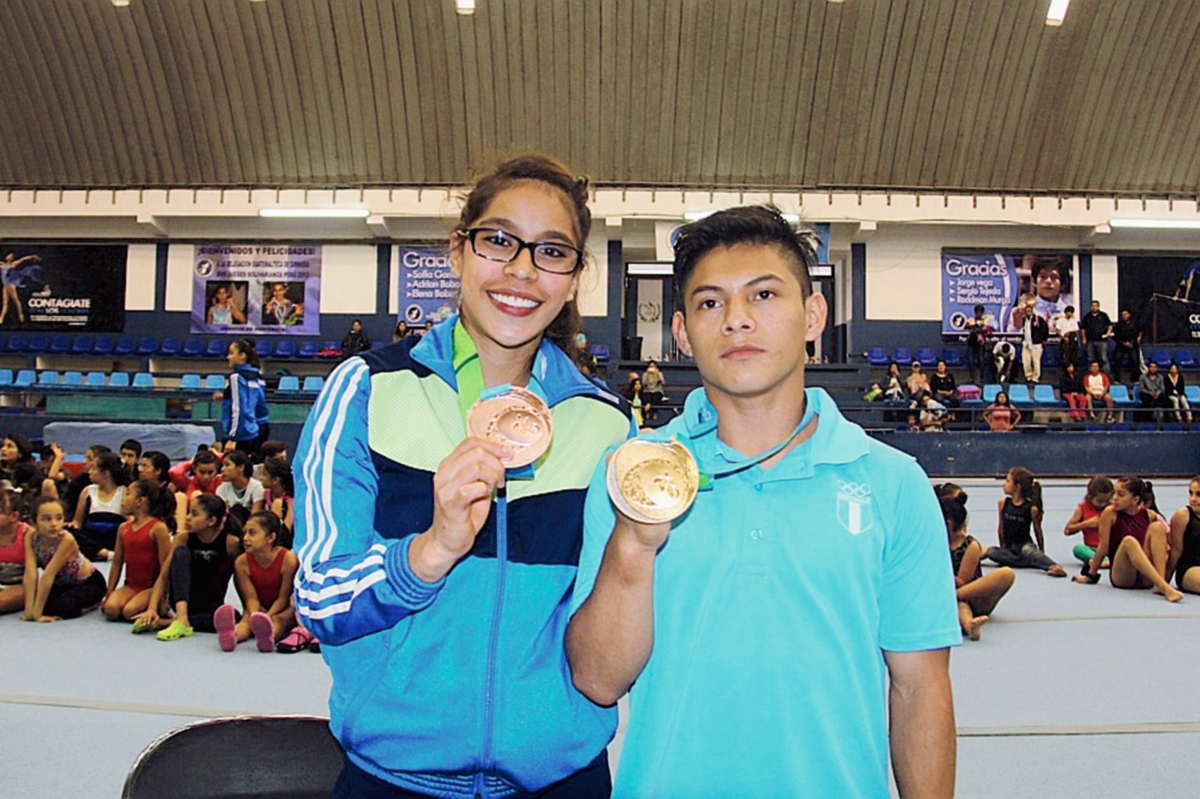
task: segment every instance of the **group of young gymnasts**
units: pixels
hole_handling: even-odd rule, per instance
[[[292,482],[285,449],[275,448],[254,477],[255,467],[244,452],[200,450],[195,458],[174,468],[161,452],[127,453],[128,440],[119,455],[98,444],[87,451],[86,484],[72,509],[67,486],[48,475],[43,484],[15,482],[0,455],[0,472],[7,471],[5,487],[0,488],[0,613],[21,613],[22,620],[40,622],[74,619],[98,607],[108,620],[131,623],[134,634],[154,632],[159,641],[177,641],[198,631],[216,633],[220,648],[227,651],[252,638],[261,652],[319,650],[319,642],[297,623],[291,595],[298,562],[290,548],[293,527]],[[225,600],[231,580],[242,603],[241,613]],[[94,561],[111,561],[107,579]]]
[[[1158,511],[1150,482],[1128,474],[1114,481],[1102,475],[1089,479],[1086,494],[1064,526],[1064,535],[1082,534],[1082,540],[1072,551],[1083,567],[1073,580],[1085,584],[1099,583],[1102,569],[1107,569],[1112,586],[1124,589],[1150,589],[1172,603],[1182,600],[1185,592],[1200,594],[1200,475],[1192,478],[1188,486],[1188,504],[1167,517]],[[936,486],[948,533],[962,630],[971,640],[979,640],[982,625],[1015,582],[1015,568],[1037,569],[1059,578],[1068,573],[1046,554],[1042,522],[1044,514],[1041,486],[1030,471],[1018,466],[1007,473],[1003,489],[1005,497],[998,502],[998,546],[986,547],[967,532],[967,495],[961,487],[950,482]],[[987,558],[999,566],[984,575],[982,562]]]

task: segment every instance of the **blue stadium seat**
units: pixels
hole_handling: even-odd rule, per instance
[[[1185,395],[1190,405],[1195,408],[1200,405],[1200,385],[1193,385],[1185,385]]]
[[[1182,432],[1186,430],[1185,425],[1178,423],[1167,423],[1162,426],[1162,430],[1165,432]]]
[[[1038,384],[1034,386],[1033,396],[1033,401],[1042,405],[1061,405],[1061,402],[1055,395],[1053,387],[1047,384]]]
[[[1117,423],[1112,425],[1109,429],[1114,432],[1128,432],[1132,431],[1132,426],[1128,423]]]
[[[207,391],[221,391],[225,388],[226,378],[224,375],[216,374],[210,374],[205,377],[204,388]]]
[[[46,335],[38,334],[33,334],[28,338],[26,352],[39,353],[46,352],[49,347],[49,340]]]
[[[961,353],[958,349],[950,348],[942,348],[940,354],[940,359],[946,361],[948,368],[962,368],[966,366],[966,362]]]
[[[52,336],[46,351],[51,354],[65,354],[69,352],[71,347],[71,342],[70,337],[64,334],[57,334]]]
[[[893,351],[893,359],[902,365],[907,365],[911,363],[913,359],[909,348],[903,347],[896,347]]]
[[[1153,423],[1138,423],[1134,425],[1134,430],[1141,432],[1155,432],[1159,428]]]
[[[45,370],[40,373],[37,384],[39,388],[57,388],[60,383],[60,375],[58,371],[54,370]]]
[[[138,342],[134,353],[140,356],[150,356],[155,354],[158,348],[158,343],[153,337],[143,337]]]
[[[611,352],[610,347],[606,344],[597,343],[590,345],[590,350],[591,354],[599,364],[606,364],[610,362],[611,356]]]
[[[5,351],[11,353],[22,353],[26,351],[28,342],[26,336],[21,333],[13,333],[8,338],[5,345]]]
[[[1043,348],[1043,356],[1042,365],[1043,369],[1061,368],[1061,363],[1058,347],[1048,346]]]
[[[202,388],[201,376],[197,374],[184,374],[181,379],[180,389],[184,391],[200,391]]]
[[[94,342],[92,350],[92,355],[105,356],[113,354],[115,347],[115,342],[110,336],[97,336]]]
[[[1008,393],[1010,402],[1016,405],[1032,405],[1034,401],[1030,394],[1029,388],[1027,384],[1012,384],[1009,389]]]
[[[135,346],[134,342],[131,337],[122,336],[117,339],[114,346],[113,354],[119,356],[127,356],[133,354]]]
[[[1104,425],[1100,424],[1086,424],[1084,427],[1085,431],[1090,432],[1104,432],[1106,429]]]
[[[82,372],[78,371],[68,371],[63,374],[62,387],[72,389],[79,389],[83,387],[84,381]]]
[[[305,341],[300,344],[298,352],[298,357],[308,359],[316,358],[319,350],[319,346],[317,342],[313,341]]]
[[[1175,360],[1178,366],[1182,369],[1195,367],[1196,363],[1193,355],[1191,351],[1186,349],[1181,349],[1175,352]]]
[[[157,354],[161,356],[172,357],[180,354],[181,344],[178,338],[169,337],[162,340],[157,349]]]
[[[274,357],[279,358],[291,358],[296,356],[296,345],[295,341],[289,339],[285,339],[278,342],[275,351]]]
[[[1120,406],[1134,406],[1135,400],[1131,397],[1127,386],[1120,383],[1113,383],[1110,387],[1110,394],[1115,405]]]
[[[98,371],[90,371],[86,376],[84,384],[85,388],[100,389],[106,387],[106,377],[105,373]]]
[[[13,383],[14,387],[19,388],[27,388],[33,386],[37,380],[37,373],[31,369],[22,369],[19,370]]]
[[[255,348],[261,358],[269,358],[273,350],[270,340],[266,339],[260,339],[255,342]]]
[[[209,358],[223,358],[227,356],[229,346],[225,339],[212,339],[207,343],[204,353],[204,357]]]
[[[300,388],[299,377],[291,375],[285,375],[280,377],[276,393],[283,395],[295,394],[299,392]]]
[[[72,339],[70,351],[72,355],[87,355],[91,353],[93,346],[93,341],[91,337],[86,335],[77,335]]]
[[[1003,386],[999,384],[993,384],[989,383],[983,385],[981,398],[984,404],[990,404],[994,402],[998,394],[1003,390]]]
[[[0,387],[7,387],[12,385],[14,376],[12,369],[0,369]]]
[[[925,348],[918,348],[916,352],[916,360],[921,363],[923,367],[929,368],[935,366],[937,359],[933,348],[923,347]]]
[[[886,367],[890,359],[886,348],[882,347],[871,347],[868,351],[867,355],[868,363],[873,366],[882,367]]]
[[[202,340],[189,338],[183,344],[181,348],[180,354],[185,357],[198,357],[202,355],[204,350],[204,346]]]
[[[305,376],[301,390],[302,393],[315,395],[320,393],[324,385],[324,378],[316,375]]]
[[[1154,349],[1149,354],[1149,360],[1159,365],[1160,369],[1165,369],[1169,367],[1172,359],[1170,353],[1164,349]]]
[[[129,388],[130,384],[130,375],[126,372],[114,372],[110,375],[108,387],[111,388],[122,389]]]
[[[335,359],[341,357],[342,353],[339,342],[331,341],[324,341],[321,345],[316,357],[327,359]]]
[[[154,388],[154,380],[152,375],[148,372],[137,372],[133,378],[132,387],[136,389],[150,389]]]

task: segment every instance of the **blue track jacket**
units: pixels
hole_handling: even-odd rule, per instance
[[[228,379],[222,403],[222,428],[227,438],[237,441],[251,441],[259,437],[260,425],[268,422],[268,411],[264,389],[259,369],[247,364],[236,366]]]
[[[439,463],[467,436],[453,371],[453,317],[422,338],[410,338],[347,360],[332,373],[307,420],[297,449],[296,550],[301,563],[295,602],[301,623],[318,636],[332,674],[331,729],[356,765],[391,784],[442,797],[505,796],[517,790],[536,791],[577,771],[596,759],[616,731],[616,710],[597,707],[574,689],[563,649],[567,611],[581,547],[584,499],[590,476],[606,449],[634,434],[628,404],[585,378],[557,347],[545,341],[536,357],[530,387],[546,399],[554,421],[553,441],[531,479],[509,478],[472,550],[441,582],[427,585],[413,574],[406,559],[410,541],[433,522],[432,480]]]

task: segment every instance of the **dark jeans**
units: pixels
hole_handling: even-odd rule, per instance
[[[1141,363],[1140,350],[1136,346],[1131,348],[1119,343],[1115,346],[1112,356],[1112,366],[1113,370],[1110,376],[1114,381],[1120,381],[1120,372],[1122,364],[1127,364],[1129,378],[1127,382],[1133,383],[1139,379],[1141,374]]]
[[[1107,340],[1102,339],[1094,341],[1088,341],[1086,345],[1086,350],[1087,364],[1084,364],[1085,367],[1093,361],[1099,362],[1103,371],[1109,374],[1109,362],[1107,352]]]
[[[987,382],[987,374],[986,370],[990,363],[990,358],[985,358],[983,349],[968,347],[967,354],[967,361],[969,372],[971,382],[976,382],[976,370],[978,370],[978,381]]]
[[[606,752],[602,752],[592,763],[576,773],[536,793],[517,792],[509,795],[512,799],[607,799],[611,792],[611,780]],[[344,761],[344,766],[330,799],[428,799],[429,795],[410,791],[390,784],[361,769],[347,757]]]

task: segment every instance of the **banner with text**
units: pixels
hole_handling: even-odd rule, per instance
[[[398,322],[405,322],[411,327],[422,326],[427,322],[439,322],[456,312],[459,290],[459,281],[451,272],[448,248],[444,245],[396,245],[399,268],[399,313]]]
[[[942,334],[947,339],[966,339],[966,320],[973,317],[976,304],[984,306],[984,319],[999,338],[1018,338],[1024,319],[1022,307],[1032,303],[1033,311],[1047,319],[1053,334],[1055,321],[1069,305],[1074,306],[1074,256],[1070,254],[983,253],[942,252]]]
[[[124,330],[124,317],[128,245],[70,245],[39,243],[0,243],[0,282],[3,286],[0,313],[0,329],[16,329],[30,331],[120,332]]]
[[[319,245],[257,244],[200,244],[195,247],[191,323],[191,333],[226,333],[238,335],[262,334],[315,336],[319,334],[319,307],[322,249]]]

